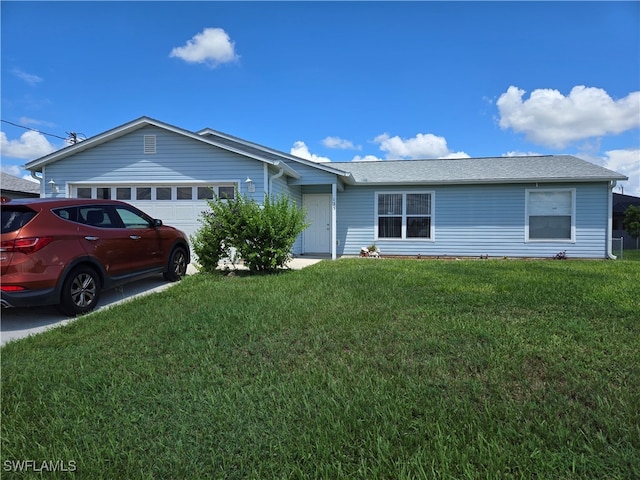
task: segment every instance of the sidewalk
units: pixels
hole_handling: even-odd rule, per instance
[[[288,261],[287,267],[292,270],[299,270],[317,263],[323,260],[327,260],[330,258],[323,258],[315,256],[313,257],[297,257],[293,258],[289,263]],[[193,264],[189,264],[187,270],[187,274],[193,274],[199,272]],[[235,267],[229,264],[229,269],[232,270],[236,269],[239,270],[244,270],[247,268],[240,264],[236,265]]]

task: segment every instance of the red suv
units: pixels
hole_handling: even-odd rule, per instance
[[[70,316],[86,313],[95,307],[102,291],[143,277],[162,273],[167,280],[175,282],[184,276],[191,257],[187,236],[181,231],[163,224],[132,206],[120,201],[88,199],[2,199],[0,259],[0,286],[2,307],[56,305],[61,312]]]

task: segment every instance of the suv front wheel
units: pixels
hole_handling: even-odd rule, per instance
[[[60,312],[69,316],[75,316],[83,314],[93,310],[99,301],[101,288],[99,276],[94,269],[88,266],[80,266],[73,269],[66,278],[62,287],[60,303],[57,307]]]
[[[183,247],[175,247],[169,258],[167,271],[163,274],[165,279],[169,281],[174,282],[179,280],[186,275],[187,265],[187,253]]]

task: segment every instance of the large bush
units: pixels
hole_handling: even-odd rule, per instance
[[[297,237],[308,225],[305,221],[305,212],[290,201],[289,197],[282,195],[276,198],[266,197],[261,205],[246,196],[238,195],[232,200],[216,198],[209,201],[210,211],[203,212],[200,219],[203,226],[192,237],[193,249],[203,271],[210,272],[215,271],[221,259],[235,260],[238,256],[251,271],[260,272],[271,272],[285,265],[291,257],[291,250]]]

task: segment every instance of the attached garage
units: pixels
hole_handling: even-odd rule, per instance
[[[200,227],[201,214],[208,209],[207,201],[216,195],[221,198],[232,198],[236,195],[243,195],[260,203],[264,201],[265,195],[287,195],[300,205],[304,204],[303,195],[320,193],[328,195],[322,205],[325,211],[315,217],[304,245],[302,237],[297,240],[293,249],[294,254],[329,252],[335,259],[337,242],[335,236],[337,190],[343,188],[347,174],[330,166],[315,163],[209,129],[193,132],[145,117],[135,120],[30,162],[25,167],[41,180],[42,196],[122,200],[133,205],[167,225],[175,226],[191,237]],[[317,231],[323,240],[321,244],[314,243],[312,234]]]
[[[214,194],[221,198],[234,198],[238,182],[210,183],[197,182],[173,184],[166,182],[159,184],[108,184],[104,183],[88,184],[80,182],[68,185],[70,196],[76,198],[113,199],[121,200],[133,205],[151,216],[162,220],[164,224],[174,226],[182,230],[190,236],[200,227],[199,219],[202,212],[208,209],[207,200],[214,198]]]

